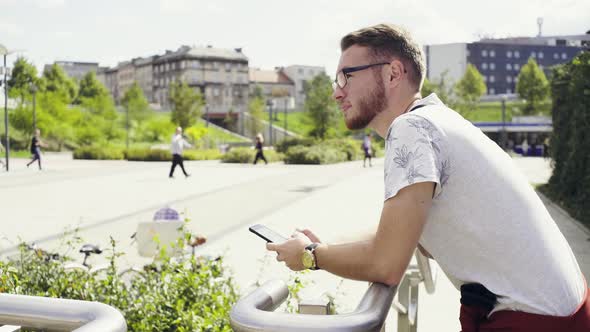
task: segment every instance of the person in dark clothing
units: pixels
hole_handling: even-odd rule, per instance
[[[366,167],[366,161],[368,158],[369,162],[369,166],[372,167],[372,165],[371,160],[372,156],[371,133],[368,133],[365,137],[362,144],[362,148],[364,152],[363,168],[364,167]]]
[[[36,161],[38,162],[39,170],[42,170],[41,159],[41,147],[45,145],[43,143],[40,139],[40,131],[41,130],[37,129],[35,130],[35,134],[33,137],[31,141],[30,151],[32,155],[32,159],[28,164],[27,162],[27,167],[28,167],[33,163]]]
[[[259,133],[256,136],[256,144],[255,146],[256,150],[256,154],[254,162],[254,164],[257,164],[258,160],[261,159],[266,163],[264,164],[268,164],[267,160],[264,155],[263,152],[263,144],[264,140],[262,135],[263,134]]]

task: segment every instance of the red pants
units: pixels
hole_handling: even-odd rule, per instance
[[[515,311],[499,311],[492,314],[488,320],[486,310],[480,307],[461,305],[460,320],[462,328],[462,332],[590,332],[590,290],[587,289],[585,300],[574,314],[568,317],[562,317],[548,316]]]

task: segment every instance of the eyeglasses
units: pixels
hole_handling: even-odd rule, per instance
[[[382,62],[384,63],[379,63],[359,66],[353,67],[342,68],[337,74],[335,79],[333,83],[333,88],[335,91],[337,87],[338,88],[342,89],[346,86],[349,75],[351,73],[359,71],[370,68],[376,66],[384,65],[388,65],[390,63],[388,62]]]

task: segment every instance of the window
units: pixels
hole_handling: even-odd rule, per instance
[[[213,67],[214,69],[218,69],[219,65],[219,63],[217,62],[213,62]]]
[[[520,68],[519,64],[514,64],[514,70],[518,71]]]
[[[298,74],[303,75],[303,68],[298,68]]]
[[[520,55],[519,51],[514,51],[514,56],[515,58],[519,58],[520,56]]]
[[[214,88],[213,91],[213,95],[215,96],[219,96],[220,93],[219,88]]]
[[[165,66],[165,71],[168,71],[169,69],[169,63],[166,63]]]
[[[488,53],[487,54],[487,50],[482,50],[481,53],[482,57],[487,57]]]
[[[506,70],[512,70],[512,67],[510,63],[507,63],[506,66]]]
[[[495,95],[495,89],[494,88],[490,88],[489,90],[489,94],[493,95],[494,93]]]
[[[534,52],[531,52],[531,56],[532,58],[536,58],[537,55],[536,52],[532,51]]]
[[[513,80],[516,84],[518,82],[518,78],[516,75]]]
[[[493,83],[494,81],[495,83],[495,79],[494,75],[490,75],[489,77],[489,81]]]
[[[506,81],[509,83],[513,82],[512,81],[512,77],[510,76],[506,76]]]
[[[538,58],[541,59],[545,58],[544,57],[544,54],[541,50],[538,54]]]
[[[231,63],[225,63],[225,70],[227,71],[231,71]]]
[[[506,91],[507,94],[511,94],[512,92],[513,91],[509,88],[507,88]]]
[[[490,57],[495,57],[495,52],[496,51],[492,50],[490,52]]]
[[[483,62],[485,63],[482,63],[481,68],[484,70],[486,70],[488,66],[487,67],[487,63]]]
[[[553,59],[554,58],[555,59],[559,59],[559,54],[558,53],[554,53]]]
[[[512,51],[508,51],[507,50],[506,55],[508,58],[512,58]]]
[[[495,70],[495,64],[494,63],[490,63],[489,66],[490,70]]]
[[[567,55],[564,51],[561,56],[563,60],[567,59]]]
[[[487,82],[488,80],[488,78],[485,74],[483,77],[484,82]]]
[[[543,65],[539,65],[539,69],[542,70],[544,70],[544,66]]]

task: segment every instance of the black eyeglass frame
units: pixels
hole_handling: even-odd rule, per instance
[[[359,71],[370,68],[376,66],[383,65],[387,65],[391,63],[389,62],[381,62],[383,63],[378,63],[358,66],[352,67],[346,67],[341,69],[336,75],[336,79],[332,82],[334,90],[335,90],[337,86],[338,88],[342,89],[347,85],[348,81],[348,79],[347,74]],[[343,85],[338,84],[338,76],[341,72],[345,81]],[[406,69],[404,67],[404,73],[407,73]]]

